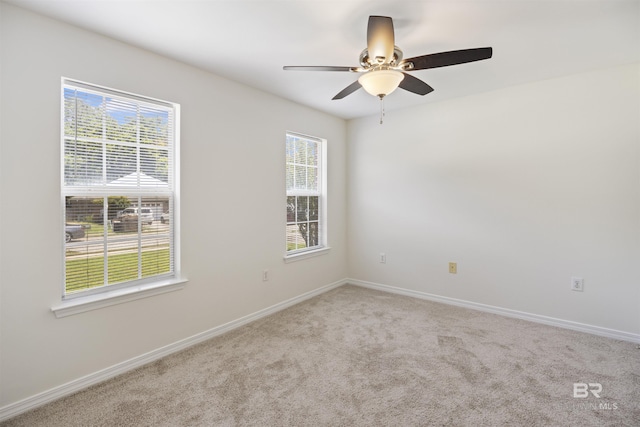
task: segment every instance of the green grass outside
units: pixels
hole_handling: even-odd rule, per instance
[[[66,281],[65,288],[67,293],[94,288],[104,285],[104,257],[90,257],[80,259],[66,260]],[[112,255],[108,256],[108,269],[109,285],[138,279],[138,253],[129,253]],[[142,253],[142,277],[148,277],[170,272],[170,253],[168,248],[157,250],[147,250]]]
[[[306,245],[303,243],[295,244],[297,243],[287,243],[287,251],[289,251],[306,248]]]

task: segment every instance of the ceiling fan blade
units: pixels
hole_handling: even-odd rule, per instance
[[[492,47],[485,47],[483,48],[479,48],[459,50],[426,55],[405,59],[401,61],[400,65],[410,63],[414,64],[412,70],[418,70],[435,68],[459,64],[477,61],[492,58]]]
[[[395,43],[394,36],[394,30],[392,18],[381,16],[370,16],[368,21],[367,38],[367,48],[369,57],[374,64],[379,63],[388,63],[393,59]]]
[[[405,78],[400,82],[399,87],[410,92],[415,93],[419,95],[425,95],[435,90],[433,88],[423,81],[413,76],[403,72]]]
[[[348,86],[332,98],[332,100],[337,100],[341,99],[354,92],[362,87],[358,80],[357,80]]]
[[[284,66],[283,69],[286,70],[309,71],[336,71],[345,72],[352,71],[353,67],[339,66]]]

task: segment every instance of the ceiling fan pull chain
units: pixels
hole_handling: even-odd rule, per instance
[[[385,115],[384,104],[384,97],[381,96],[380,99],[380,124],[383,124],[383,119]]]

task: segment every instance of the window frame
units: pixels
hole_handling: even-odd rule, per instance
[[[327,158],[328,144],[326,139],[308,135],[297,132],[287,131],[285,135],[285,205],[287,209],[285,217],[285,240],[284,245],[285,249],[284,260],[288,262],[306,259],[310,257],[327,253],[330,248],[328,240],[328,218],[327,211],[328,199]],[[288,250],[288,233],[287,229],[292,223],[288,219],[288,198],[294,196],[317,196],[318,198],[318,244],[311,247],[300,248]],[[318,172],[317,181],[317,191],[305,189],[301,190],[293,189],[289,190],[287,182],[288,176],[287,166],[290,164],[287,160],[287,141],[289,137],[297,138],[318,143],[318,155],[317,168]]]
[[[61,303],[51,308],[57,317],[61,317],[130,300],[181,289],[186,281],[181,275],[180,264],[180,186],[179,182],[180,172],[180,104],[135,94],[73,79],[61,77],[61,127],[60,131],[61,151],[60,157],[61,185],[62,252],[62,292]],[[169,111],[173,118],[172,128],[167,149],[168,167],[168,180],[167,187],[145,187],[138,181],[138,187],[134,190],[128,186],[112,189],[106,181],[96,185],[88,184],[75,187],[65,182],[65,145],[67,137],[65,130],[65,90],[70,88],[96,94],[103,97],[113,97],[140,105],[144,104]],[[67,244],[64,240],[68,196],[89,197],[97,199],[103,198],[103,225],[108,223],[106,204],[107,198],[116,193],[136,201],[131,207],[145,208],[144,202],[148,199],[166,199],[170,210],[170,222],[167,232],[157,236],[168,236],[169,246],[169,271],[165,273],[156,273],[148,277],[144,277],[112,284],[105,280],[105,284],[71,293],[67,289]],[[108,226],[102,226],[105,231],[100,244],[104,244],[105,248],[102,256],[106,258],[111,253],[107,250],[108,236]],[[139,216],[136,235],[139,242],[146,239],[142,236],[141,219]],[[142,267],[141,260],[142,248],[139,247],[137,266],[139,272]],[[139,162],[136,173],[140,181],[143,172]],[[138,152],[146,146],[136,142]],[[108,174],[108,169],[105,163],[103,174]],[[103,138],[102,144],[109,144],[108,140]],[[102,272],[107,277],[107,272]]]

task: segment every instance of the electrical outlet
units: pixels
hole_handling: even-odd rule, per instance
[[[386,254],[384,253],[380,253],[380,255],[379,262],[382,263],[386,263]]]
[[[571,289],[574,291],[578,291],[583,292],[584,290],[584,286],[583,279],[578,277],[572,277],[571,280]]]
[[[262,275],[262,280],[264,281],[268,281],[269,279],[269,271],[268,269],[264,269]]]
[[[449,273],[453,274],[457,274],[457,263],[453,262],[449,262]]]

